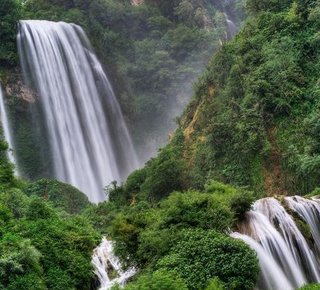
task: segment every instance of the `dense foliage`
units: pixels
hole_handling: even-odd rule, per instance
[[[90,289],[95,279],[91,263],[92,251],[100,239],[88,220],[79,216],[69,216],[62,208],[74,213],[80,211],[80,207],[84,208],[87,203],[86,197],[71,186],[53,181],[45,180],[29,185],[13,177],[13,167],[7,160],[6,156],[7,144],[1,140],[0,145],[0,259],[0,288],[9,290],[24,289],[42,290],[49,289]],[[73,196],[79,200],[71,204],[67,199]],[[60,207],[56,210],[48,200],[52,200],[52,204]],[[46,190],[47,197],[43,196]],[[22,192],[27,192],[29,196]]]
[[[0,40],[1,38],[0,47],[0,73],[3,67],[12,66],[16,64],[17,60],[16,46],[15,39],[16,39],[17,23],[20,17],[20,9],[21,9],[19,0],[2,0],[0,4]]]
[[[140,170],[130,176],[124,186],[120,187],[114,185],[109,188],[109,202],[93,206],[85,212],[85,216],[91,219],[92,223],[103,233],[107,232],[116,243],[115,252],[121,258],[123,265],[138,267],[141,271],[141,278],[128,285],[128,289],[136,287],[147,287],[147,281],[157,279],[157,284],[166,285],[166,280],[170,281],[170,272],[175,278],[173,285],[181,280],[186,285],[187,289],[230,289],[251,289],[255,284],[258,273],[257,259],[254,253],[243,242],[234,240],[228,237],[228,232],[242,217],[244,212],[249,209],[253,199],[256,198],[252,193],[240,188],[235,188],[213,181],[208,184],[204,192],[192,191],[171,193],[160,201],[148,198],[146,192],[136,193],[142,175]],[[237,252],[241,258],[237,259],[233,252]],[[153,277],[158,270],[162,273]],[[209,268],[208,260],[212,261]],[[133,187],[133,180],[137,182]]]
[[[259,270],[257,264],[252,262],[255,261],[255,255],[244,243],[234,239],[212,231],[196,229],[198,230],[187,230],[182,232],[181,240],[174,246],[170,253],[158,262],[158,267],[177,272],[177,274],[185,280],[189,289],[205,289],[212,278],[217,277],[224,283],[226,289],[253,289],[255,285],[257,276]]]
[[[74,187],[68,184],[63,183],[55,180],[42,179],[28,185],[24,190],[24,191],[28,196],[32,195],[36,195],[42,198],[51,202],[56,208],[60,208],[64,210],[69,213],[74,214],[80,213],[89,203],[88,198],[84,194]]]
[[[319,185],[319,142],[318,138],[319,76],[319,33],[320,23],[318,19],[320,6],[319,1],[262,1],[248,0],[247,5],[251,15],[246,24],[234,40],[225,44],[210,62],[206,71],[197,83],[194,97],[178,121],[179,127],[168,146],[161,151],[180,152],[174,159],[175,164],[183,164],[182,168],[176,165],[175,180],[170,184],[176,189],[194,188],[202,190],[207,182],[212,179],[238,186],[247,186],[252,190],[270,195],[275,194],[292,193],[307,194]],[[160,179],[171,166],[164,161],[162,153],[153,161],[151,166],[147,164],[145,176],[156,176]],[[139,184],[141,193],[148,183],[147,178]],[[176,180],[184,181],[177,187]]]

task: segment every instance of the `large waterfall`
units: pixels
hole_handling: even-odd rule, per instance
[[[261,290],[289,290],[294,289],[311,282],[320,282],[320,266],[319,262],[320,256],[320,201],[316,199],[311,200],[297,196],[282,198],[281,202],[274,198],[266,198],[259,200],[253,205],[253,209],[246,214],[245,221],[239,225],[239,232],[231,234],[233,237],[241,239],[257,252],[261,271],[259,282],[257,287]]]
[[[19,175],[17,167],[16,162],[15,156],[13,150],[14,146],[13,145],[13,139],[11,133],[12,132],[9,121],[6,108],[3,94],[1,86],[0,87],[0,110],[1,124],[3,131],[3,136],[8,143],[9,147],[9,149],[7,152],[8,159],[15,165],[15,175]]]
[[[46,21],[31,20],[33,21],[20,21],[18,39],[19,53],[24,76],[28,84],[33,87],[39,97],[47,129],[52,154],[55,176],[59,180],[70,183],[86,193],[92,202],[98,202],[106,199],[102,188],[114,180],[122,180],[131,171],[137,167],[136,155],[121,110],[109,81],[101,65],[93,51],[84,32],[79,26],[62,22],[57,23]]]

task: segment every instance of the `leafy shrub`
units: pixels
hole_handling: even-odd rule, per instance
[[[0,243],[0,251],[1,255],[0,260],[0,286],[9,288],[4,289],[31,289],[34,282],[34,289],[44,289],[44,285],[41,281],[42,267],[40,263],[41,253],[32,245],[30,240],[23,239],[16,235],[9,233],[3,236]],[[23,288],[21,283],[26,283],[27,286],[23,285]],[[18,288],[13,288],[19,286]]]
[[[38,197],[34,196],[31,200],[28,207],[26,214],[27,219],[32,220],[53,219],[57,217],[56,214],[52,208],[46,203],[41,199]]]
[[[224,290],[223,284],[219,279],[215,278],[214,278],[209,282],[209,284],[205,290]]]
[[[147,171],[144,167],[143,169],[139,169],[130,174],[125,183],[124,188],[124,189],[127,194],[127,195],[132,196],[135,194],[139,193],[141,189],[141,187],[145,180],[147,175]]]
[[[141,191],[152,200],[159,200],[164,197],[168,196],[168,194],[174,191],[178,190],[182,190],[184,187],[184,182],[185,164],[181,157],[181,150],[178,148],[172,148],[169,146],[161,150],[157,158],[153,159],[148,163],[146,168],[147,172],[145,181],[141,186]]]
[[[227,289],[251,289],[255,286],[259,271],[256,255],[249,247],[242,242],[210,230],[208,231],[198,229],[194,230],[185,230],[180,241],[174,246],[169,254],[159,261],[157,265],[159,269],[165,269],[176,272],[186,283],[189,289],[202,289],[208,286],[210,280],[216,277],[226,284]]]
[[[30,205],[38,206],[39,210],[34,210],[26,215],[33,219],[21,219],[15,223],[14,228],[10,228],[11,231],[24,238],[32,240],[32,245],[41,253],[41,265],[43,269],[43,276],[42,281],[49,287],[54,289],[55,285],[68,285],[68,289],[89,289],[94,276],[91,261],[92,252],[99,241],[99,237],[87,221],[83,218],[75,217],[65,219],[59,218],[57,214],[49,216],[55,211],[46,203],[37,198],[34,202],[32,200]],[[58,273],[63,273],[63,275],[59,275],[59,280],[54,275]]]
[[[251,13],[255,14],[259,12],[264,12],[269,10],[274,11],[278,11],[289,7],[292,2],[291,0],[285,0],[280,2],[276,0],[260,0],[262,1],[256,0],[248,0],[246,3],[247,8]]]
[[[167,228],[171,226],[174,226],[178,228],[185,228],[192,227],[206,229],[213,229],[221,232],[226,231],[233,224],[233,214],[227,206],[221,203],[221,200],[217,198],[214,194],[209,194],[190,191],[189,192],[183,193],[176,192],[172,194],[165,200],[161,204],[162,213],[161,228]]]
[[[221,204],[225,204],[228,208],[229,207],[237,221],[241,220],[243,217],[245,212],[250,210],[251,206],[255,200],[259,199],[259,195],[241,188],[237,188],[227,185],[221,183],[214,180],[211,180],[206,186],[206,192],[216,195],[219,199]]]
[[[145,274],[141,276],[134,282],[127,285],[124,289],[127,290],[186,290],[188,289],[184,281],[175,274],[171,272],[168,272],[164,270],[159,270],[149,274]]]
[[[4,289],[9,290],[23,289],[30,290],[28,289],[37,290],[43,290],[47,289],[42,279],[35,273],[29,273],[19,276],[15,276],[12,280],[12,282]]]
[[[28,208],[29,203],[29,199],[28,198],[23,192],[18,189],[10,189],[5,191],[0,194],[0,200],[1,204],[7,206],[10,210],[13,217],[17,219],[20,218],[24,217]]]

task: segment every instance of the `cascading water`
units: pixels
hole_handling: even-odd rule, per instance
[[[13,139],[11,134],[12,130],[11,130],[9,121],[6,108],[5,105],[4,98],[1,86],[0,87],[0,111],[1,123],[3,130],[3,134],[5,139],[8,143],[9,147],[9,149],[7,152],[7,154],[9,161],[15,165],[15,173],[17,176],[19,175],[17,167],[16,161],[13,150],[14,146],[13,145]]]
[[[310,200],[296,196],[294,197],[285,197],[283,200],[285,207],[275,198],[267,198],[259,200],[253,205],[253,209],[247,213],[245,221],[239,225],[239,229],[240,233],[232,233],[231,236],[241,239],[257,252],[261,270],[260,279],[257,288],[263,290],[289,290],[294,289],[311,282],[320,282],[320,268],[318,251],[320,242],[319,238],[320,204],[318,200]],[[302,220],[309,226],[315,245],[305,239],[290,213],[299,215]],[[289,212],[284,208],[290,208]]]
[[[320,204],[318,199],[311,200],[303,198],[298,196],[292,197],[286,197],[285,200],[289,208],[294,211],[309,225],[315,244],[318,256],[320,257]]]
[[[93,254],[92,263],[95,269],[95,272],[100,282],[100,286],[99,290],[105,290],[109,289],[116,284],[119,284],[120,286],[124,286],[128,279],[133,276],[136,272],[135,268],[131,268],[126,271],[122,271],[120,262],[117,257],[113,253],[113,243],[104,237],[101,244],[95,249]]]
[[[130,172],[138,166],[136,155],[119,105],[109,81],[92,49],[84,32],[79,26],[62,22],[57,23],[46,21],[30,20],[32,21],[20,21],[18,39],[19,54],[25,79],[29,85],[33,87],[39,96],[39,101],[43,110],[53,159],[55,178],[74,185],[87,194],[91,202],[98,202],[106,199],[102,188],[114,180],[122,180]]]
[[[232,39],[236,34],[238,30],[234,22],[230,19],[229,18],[227,14],[225,12],[224,14],[227,25],[227,33],[226,38],[228,39]]]

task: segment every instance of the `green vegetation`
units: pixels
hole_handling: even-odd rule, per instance
[[[319,1],[256,1],[246,1],[251,14],[246,24],[234,40],[225,44],[210,62],[206,71],[196,85],[194,97],[182,116],[178,120],[179,127],[171,141],[162,151],[180,152],[174,159],[175,164],[184,164],[174,175],[183,181],[179,189],[194,188],[203,190],[208,181],[213,179],[237,186],[244,186],[256,192],[269,195],[288,193],[306,194],[319,186],[318,153],[318,140],[319,72],[319,56],[318,41],[320,24],[316,16],[319,10]],[[157,175],[161,180],[162,167],[166,165],[160,152],[158,158],[152,161],[153,167],[147,165],[145,175]],[[147,185],[147,178],[140,186],[142,191]],[[170,183],[176,190],[176,184]]]
[[[96,229],[103,233],[108,233],[116,242],[116,252],[126,266],[134,265],[140,268],[140,273],[125,289],[209,289],[213,290],[230,289],[251,289],[256,282],[258,271],[256,256],[251,249],[242,242],[228,237],[226,233],[235,223],[242,212],[250,206],[252,194],[242,189],[238,189],[216,182],[210,182],[203,193],[194,191],[167,193],[162,192],[150,199],[146,192],[139,193],[141,183],[148,178],[141,170],[133,173],[126,184],[120,187],[114,183],[109,189],[110,201],[96,205],[89,205],[86,197],[72,186],[45,179],[29,184],[17,181],[13,176],[13,167],[8,162],[5,155],[7,145],[1,142],[2,153],[0,177],[2,187],[0,191],[0,273],[1,289],[58,289],[92,289],[94,280],[91,262],[92,251],[100,239]],[[241,196],[243,202],[233,205]],[[160,195],[165,193],[166,199]]]
[[[254,288],[259,270],[257,264],[254,262],[256,258],[254,253],[242,242],[215,232],[196,229],[198,230],[187,230],[182,232],[181,239],[173,248],[170,253],[158,262],[158,267],[177,272],[177,274],[185,280],[189,289],[204,289],[213,277],[218,277],[220,281],[224,282],[226,289],[252,289]]]
[[[176,278],[172,282],[172,287],[181,280],[188,289],[250,289],[255,285],[258,273],[258,269],[256,256],[251,249],[242,242],[228,237],[229,228],[233,228],[242,215],[250,206],[254,197],[252,193],[240,188],[235,188],[213,181],[208,184],[203,192],[196,191],[176,192],[165,194],[160,202],[156,199],[149,198],[145,191],[138,192],[141,181],[146,178],[142,169],[131,175],[123,186],[119,187],[114,184],[109,190],[109,202],[100,204],[87,209],[85,215],[103,233],[108,232],[115,242],[115,252],[121,259],[124,266],[136,266],[142,271],[135,281],[128,284],[128,289],[140,289],[134,287],[149,287],[147,281],[155,280],[165,289],[166,281],[170,281],[170,277]],[[148,166],[143,170],[148,170]]]
[[[0,37],[1,41],[0,48],[0,74],[3,67],[12,66],[16,64],[17,60],[16,45],[16,40],[17,22],[20,17],[20,11],[21,9],[19,0],[3,0],[0,4]]]
[[[56,181],[54,180],[42,179],[28,185],[24,190],[24,191],[28,196],[32,195],[36,195],[40,197],[45,200],[52,202],[53,206],[57,208],[59,207],[69,213],[74,214],[79,214],[85,207],[89,205],[88,198],[81,192],[73,186]]]
[[[125,289],[128,290],[186,290],[188,289],[184,282],[174,273],[167,272],[163,270],[158,270],[151,274],[142,275],[137,281],[128,285]]]
[[[24,289],[31,290],[60,289],[89,289],[93,283],[94,277],[91,262],[92,251],[99,242],[100,238],[87,219],[78,215],[70,215],[62,209],[75,213],[81,212],[88,203],[86,197],[73,187],[55,181],[43,180],[29,185],[14,178],[13,173],[13,167],[7,160],[6,156],[7,144],[1,140],[0,145],[0,265],[0,288],[9,290]],[[75,198],[72,204],[71,198]]]
[[[319,290],[320,288],[320,284],[309,284],[304,286],[300,288],[298,289],[300,290]]]

